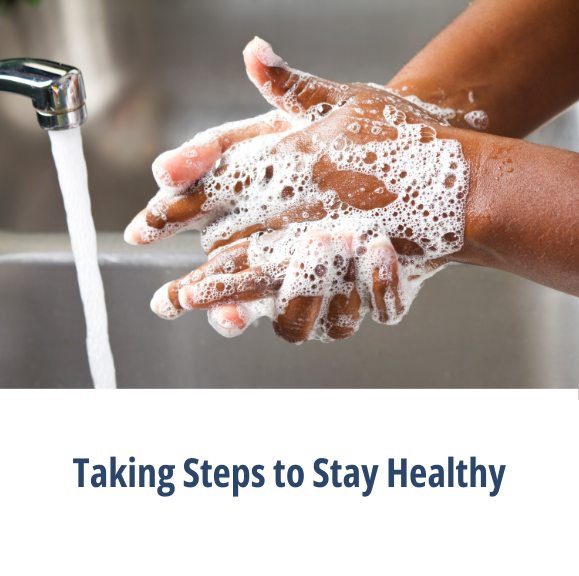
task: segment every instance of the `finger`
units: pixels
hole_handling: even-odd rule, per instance
[[[391,243],[386,237],[380,237],[371,242],[367,256],[372,272],[372,284],[371,305],[373,319],[381,323],[395,324],[400,321],[405,311],[401,295],[401,285],[397,258]]]
[[[249,312],[243,303],[234,303],[230,304],[221,304],[211,307],[208,311],[208,318],[210,325],[222,335],[226,337],[233,337],[241,334],[249,324],[251,319]]]
[[[305,235],[288,266],[285,279],[276,300],[276,311],[273,323],[273,327],[276,335],[288,342],[299,344],[309,339],[316,326],[317,320],[323,303],[325,282],[330,264],[330,234],[323,230],[316,230]]]
[[[206,309],[216,304],[225,303],[252,301],[265,298],[276,293],[281,286],[286,272],[287,262],[268,264],[256,266],[235,274],[221,274],[208,277],[198,282],[184,286],[179,291],[179,303],[184,310],[198,309]]]
[[[257,37],[248,44],[243,53],[248,75],[269,103],[279,108],[295,115],[302,116],[313,106],[322,106],[318,113],[323,115],[329,111],[331,106],[340,105],[354,94],[350,87],[316,77],[292,68],[273,52],[271,45]],[[325,110],[323,104],[330,105]]]
[[[158,158],[153,165],[153,171],[161,190],[151,201],[145,210],[141,211],[128,226],[124,235],[125,241],[130,244],[146,244],[167,238],[188,227],[198,225],[207,214],[202,208],[207,199],[203,183],[198,181],[230,147],[244,140],[267,134],[286,131],[291,127],[290,122],[278,111],[274,111],[255,119],[227,124],[217,129],[203,133],[177,150],[166,152]],[[215,172],[226,170],[228,166],[220,166]]]
[[[174,235],[180,231],[192,226],[206,215],[202,208],[206,198],[203,184],[201,183],[185,194],[169,195],[161,191],[150,201],[148,206],[137,215],[126,228],[124,234],[124,240],[131,245],[148,244],[159,241]]]
[[[358,329],[360,322],[360,316],[359,311],[361,304],[361,300],[355,285],[349,295],[338,294],[332,297],[329,306],[325,322],[325,332],[331,339],[336,340],[344,339],[354,334]]]
[[[248,268],[249,266],[247,250],[250,242],[243,242],[225,249],[210,259],[204,264],[192,272],[159,288],[151,301],[151,309],[162,318],[173,320],[186,312],[179,302],[179,290],[189,284],[200,281],[212,275],[223,274],[234,274]]]
[[[312,202],[305,202],[299,205],[288,208],[272,215],[264,221],[235,231],[231,233],[227,234],[229,227],[229,223],[226,219],[207,226],[202,242],[205,249],[209,252],[243,238],[246,238],[257,232],[264,232],[270,230],[279,231],[287,227],[290,222],[314,222],[322,219],[326,217],[327,213],[321,201],[314,201]]]
[[[273,328],[276,335],[287,342],[296,344],[300,344],[308,340],[313,330],[321,308],[323,297],[297,296],[289,301],[286,306],[283,313],[279,314],[272,323]]]
[[[270,297],[262,299],[243,303],[239,302],[230,304],[220,304],[210,307],[208,311],[208,319],[210,324],[217,332],[226,337],[230,338],[242,334],[245,329],[261,317],[272,317],[274,308],[274,297]]]
[[[159,241],[174,235],[180,231],[190,228],[202,229],[211,219],[216,217],[215,213],[227,204],[227,197],[223,198],[219,201],[214,200],[211,207],[205,209],[207,197],[204,183],[200,180],[186,192],[177,194],[169,193],[165,190],[160,190],[144,210],[137,215],[125,230],[124,237],[125,241],[130,244],[147,244]],[[226,172],[229,166],[225,165],[214,170],[213,175],[218,176]],[[247,188],[251,183],[251,178],[244,174],[245,182],[239,185]],[[230,239],[212,247],[209,252],[222,245],[231,243],[234,239]],[[237,239],[246,236],[238,235]]]
[[[226,337],[231,338],[239,335],[258,318],[265,316],[271,318],[273,314],[273,296],[259,300],[246,302],[239,302],[227,304],[218,304],[210,307],[208,311],[208,319],[210,324],[217,332]]]
[[[355,284],[356,276],[354,259],[351,252],[353,232],[347,231],[334,235],[334,244],[338,244],[333,259],[333,273],[335,280],[344,282],[338,287],[342,292],[334,295],[331,299],[323,323],[323,330],[331,339],[338,340],[344,339],[352,335],[358,328],[361,320],[360,315],[361,300]]]
[[[291,126],[289,119],[284,117],[277,111],[273,111],[253,119],[228,123],[201,133],[177,149],[165,152],[156,159],[153,164],[153,173],[160,188],[169,189],[174,192],[184,191],[205,174],[228,149],[241,142],[259,136],[287,131]]]

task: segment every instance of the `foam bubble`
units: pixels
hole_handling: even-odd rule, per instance
[[[456,111],[450,107],[442,108],[434,104],[421,101],[417,96],[409,95],[404,97],[405,99],[422,108],[430,114],[442,122],[446,123],[452,119],[456,116]]]
[[[465,121],[472,127],[478,130],[483,130],[487,128],[489,123],[489,119],[487,114],[482,110],[475,110],[468,113],[464,116]]]
[[[403,98],[421,108],[440,121],[442,124],[449,125],[448,122],[457,116],[457,114],[461,115],[464,113],[462,109],[456,110],[449,107],[443,108],[431,103],[424,102],[416,96],[412,95],[404,95]],[[486,112],[482,110],[474,110],[464,115],[464,119],[468,125],[477,130],[485,130],[489,124],[489,118]],[[469,90],[468,95],[469,102],[474,103],[474,92]],[[380,88],[380,86],[372,84],[370,85]]]

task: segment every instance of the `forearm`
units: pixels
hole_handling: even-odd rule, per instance
[[[387,86],[404,95],[414,95],[427,102],[461,111],[450,123],[458,127],[471,128],[464,118],[465,114],[474,110],[485,110],[490,120],[486,132],[511,137],[523,137],[563,111],[579,98],[579,2],[575,0],[476,0],[468,9],[430,43],[397,74]]]
[[[567,293],[579,296],[579,154],[517,140],[450,129],[461,142],[472,169],[466,219],[464,248],[452,257],[454,261],[504,270]]]

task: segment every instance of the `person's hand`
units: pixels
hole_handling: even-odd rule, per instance
[[[277,232],[254,236],[251,241],[243,241],[221,251],[196,271],[160,289],[153,301],[152,307],[162,317],[173,318],[189,309],[209,308],[209,322],[224,336],[234,336],[241,333],[252,321],[262,316],[273,318],[273,326],[277,335],[289,342],[300,343],[315,335],[324,340],[342,339],[354,334],[370,304],[374,319],[380,322],[393,324],[399,321],[405,310],[402,287],[404,278],[399,277],[397,257],[388,239],[376,237],[368,243],[365,235],[354,235],[349,229],[331,233],[321,228],[302,235],[293,255],[280,261],[266,261],[251,267],[251,253],[256,251],[255,261],[264,260],[259,257],[264,248],[268,251],[280,238]]]
[[[222,332],[239,333],[258,315],[272,316],[276,333],[286,340],[299,343],[315,335],[330,339],[344,338],[355,331],[368,308],[379,322],[396,323],[409,305],[425,277],[462,246],[469,169],[458,141],[438,139],[445,129],[441,122],[421,109],[377,86],[334,83],[294,70],[272,53],[270,45],[256,38],[244,52],[248,74],[266,98],[280,110],[249,121],[234,123],[202,134],[175,151],[165,153],[156,160],[153,170],[161,191],[126,229],[127,241],[144,244],[165,238],[185,228],[202,228],[202,244],[211,259],[202,268],[160,289],[151,303],[157,314],[171,319],[192,308],[209,308],[212,324]]]

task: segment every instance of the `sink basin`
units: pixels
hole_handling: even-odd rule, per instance
[[[82,129],[109,316],[110,334],[120,387],[337,387],[578,387],[579,377],[579,300],[504,273],[469,266],[451,266],[428,280],[403,322],[397,327],[383,327],[366,319],[357,335],[345,341],[327,345],[312,341],[296,348],[276,339],[266,319],[237,339],[225,340],[211,329],[203,312],[194,312],[173,323],[158,319],[149,309],[150,298],[158,287],[204,262],[197,235],[191,232],[156,246],[141,248],[124,245],[121,231],[156,191],[149,165],[158,153],[181,144],[199,131],[221,123],[262,113],[269,109],[245,75],[240,50],[256,34],[271,41],[278,52],[297,67],[340,81],[385,82],[469,3],[462,0],[357,0],[281,1],[247,0],[172,0],[141,0],[138,5],[110,0],[45,0],[36,7],[23,2],[0,14],[0,59],[22,54],[72,63],[84,72],[89,120]],[[39,130],[29,102],[13,95],[0,94],[0,383],[0,387],[91,387],[85,347],[85,326],[60,193],[47,135]],[[530,137],[535,142],[579,151],[579,110],[576,106]]]
[[[158,318],[149,310],[149,301],[156,288],[204,262],[197,233],[187,233],[153,247],[131,247],[124,244],[120,233],[99,234],[100,258],[109,315],[110,334],[120,387],[281,388],[422,387],[576,387],[579,370],[579,300],[506,273],[476,267],[452,265],[428,280],[401,325],[392,327],[380,326],[367,317],[358,333],[346,341],[327,344],[311,341],[297,347],[274,338],[269,320],[264,318],[238,338],[223,339],[208,325],[205,312],[195,311],[172,323]],[[8,251],[0,255],[0,361],[0,387],[91,387],[85,348],[85,325],[67,234],[23,235],[3,232],[0,242]]]

